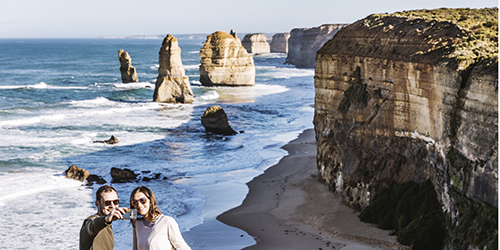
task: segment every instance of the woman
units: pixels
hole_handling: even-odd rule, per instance
[[[133,250],[145,250],[150,249],[167,250],[189,250],[191,249],[184,240],[179,229],[179,226],[173,218],[165,215],[158,210],[157,205],[157,201],[154,195],[150,189],[144,186],[141,186],[134,189],[131,194],[130,199],[131,208],[137,209],[137,214],[144,217],[133,221],[132,219],[133,231]]]

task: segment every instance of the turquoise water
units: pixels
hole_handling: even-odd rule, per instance
[[[131,169],[147,177],[157,173],[162,175],[158,180],[111,184],[118,190],[123,206],[128,206],[127,200],[131,190],[141,184],[151,188],[157,196],[161,211],[176,218],[190,245],[195,249],[207,249],[207,242],[201,242],[203,237],[190,236],[190,230],[214,220],[215,213],[239,204],[245,195],[245,183],[278,161],[286,152],[280,148],[305,129],[312,128],[314,85],[312,69],[298,69],[284,64],[286,54],[271,54],[254,56],[256,68],[256,85],[252,87],[230,88],[226,87],[204,88],[199,82],[199,52],[204,40],[179,40],[183,63],[195,97],[194,104],[162,104],[151,102],[158,69],[158,52],[162,41],[158,39],[0,39],[0,210],[0,241],[6,249],[76,249],[78,245],[78,233],[83,219],[95,212],[93,197],[98,185],[88,188],[76,181],[66,179],[61,175],[70,165],[76,165],[111,182],[109,172],[112,167]],[[201,114],[212,105],[220,105],[225,111],[234,130],[245,132],[232,136],[208,135],[201,124]],[[118,54],[119,48],[129,52],[139,77],[139,83],[122,84],[120,76]],[[131,243],[130,228],[126,222],[115,223],[116,250],[130,248]],[[109,139],[113,134],[120,142],[114,146],[92,142]],[[232,249],[221,240],[219,246],[210,243],[215,249]],[[214,199],[224,194],[224,202]],[[233,190],[223,190],[234,186],[238,187]]]

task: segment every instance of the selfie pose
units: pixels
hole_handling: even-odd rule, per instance
[[[112,222],[123,218],[122,216],[126,208],[119,208],[119,202],[118,195],[115,189],[107,185],[104,185],[97,190],[95,204],[97,208],[97,213],[85,219],[80,231],[80,250],[98,249],[111,250],[114,248],[114,237],[111,225]]]
[[[132,220],[133,230],[133,250],[140,250],[155,249],[162,250],[189,250],[191,249],[184,240],[182,236],[178,225],[174,218],[165,215],[158,210],[156,198],[150,189],[144,186],[140,186],[133,190],[130,197],[130,204],[131,208],[136,208],[138,216],[143,216]]]

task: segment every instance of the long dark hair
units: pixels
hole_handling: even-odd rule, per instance
[[[150,205],[149,210],[144,218],[146,221],[151,222],[155,219],[156,219],[158,215],[162,214],[159,210],[157,206],[157,201],[155,196],[152,191],[148,188],[144,186],[139,186],[132,191],[130,198],[130,208],[135,208],[133,205],[133,198],[136,193],[141,192],[149,199]]]

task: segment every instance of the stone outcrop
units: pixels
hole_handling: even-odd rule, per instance
[[[420,183],[428,180],[432,182],[444,212],[449,216],[451,225],[459,225],[467,208],[460,207],[460,197],[497,208],[498,200],[498,65],[496,59],[481,61],[479,55],[470,65],[464,64],[456,48],[470,37],[471,33],[452,22],[395,16],[373,15],[343,28],[317,52],[315,72],[315,112],[314,121],[317,143],[317,165],[325,182],[335,191],[342,193],[346,204],[359,209],[365,209],[381,189],[409,181]],[[465,54],[480,55],[481,50]],[[473,44],[480,46],[487,41],[483,40]]]
[[[101,140],[93,141],[93,143],[104,143],[112,145],[117,143],[119,142],[117,138],[113,135],[109,138],[111,139],[105,140]]]
[[[316,52],[328,41],[341,29],[347,25],[345,24],[328,24],[317,27],[302,29],[296,29],[292,30],[289,42],[289,53],[286,62],[294,65],[299,68],[314,68],[316,61]]]
[[[131,58],[127,52],[123,50],[119,50],[118,52],[118,56],[120,63],[120,69],[122,81],[124,83],[139,82],[138,77],[136,71],[136,70],[131,64]]]
[[[232,129],[229,124],[227,116],[223,109],[219,106],[213,106],[207,109],[204,113],[201,118],[201,124],[205,127],[206,131],[218,134],[229,135],[233,135],[238,133]]]
[[[185,71],[181,59],[181,50],[178,44],[178,40],[169,33],[163,40],[159,53],[159,64],[158,75],[153,96],[153,101],[157,102],[180,103],[193,103],[193,93],[190,86],[189,79],[185,74]]]
[[[240,40],[237,36],[233,36],[223,31],[218,31],[208,36],[208,37],[200,51],[201,62],[200,69],[200,82],[205,86],[251,86],[255,84],[255,68],[253,58],[241,44]]]
[[[112,166],[110,173],[110,174],[112,178],[112,183],[121,183],[135,181],[138,175],[133,171],[127,168],[121,169],[113,167]]]
[[[71,165],[64,173],[66,178],[68,178],[84,182],[90,175],[90,174],[87,170],[80,168],[75,165]]]
[[[273,35],[271,44],[270,45],[270,52],[273,53],[288,53],[288,41],[290,37],[290,33],[278,33]]]
[[[257,33],[255,34],[246,34],[242,42],[243,47],[247,50],[248,53],[256,55],[257,54],[263,54],[270,53],[270,45],[267,41],[267,38],[265,34],[261,33]]]

